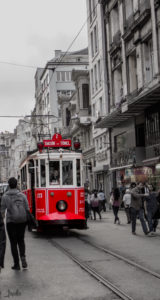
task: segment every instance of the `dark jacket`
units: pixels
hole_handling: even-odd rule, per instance
[[[3,269],[4,265],[4,260],[6,245],[6,237],[4,224],[3,219],[0,211],[0,267],[2,267]]]
[[[146,203],[146,207],[148,212],[149,211],[156,212],[157,208],[157,194],[155,192],[151,192],[146,198],[145,196]]]

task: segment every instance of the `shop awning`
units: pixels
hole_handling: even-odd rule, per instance
[[[155,157],[147,159],[142,161],[145,166],[152,166],[156,164],[160,161],[160,156],[156,157]]]
[[[109,171],[120,170],[121,169],[132,168],[133,166],[133,164],[128,164],[130,165],[126,165],[117,167],[110,168]]]
[[[127,102],[124,103],[114,111],[105,117],[95,124],[95,128],[112,128],[116,126],[120,123],[125,121],[132,117],[139,115],[144,112],[144,110],[160,101],[160,83],[158,83],[152,88],[147,88],[145,92],[144,91],[138,94],[133,94],[127,97]]]

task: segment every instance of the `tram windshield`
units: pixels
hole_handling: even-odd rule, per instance
[[[60,162],[58,161],[49,161],[49,184],[51,185],[60,184]]]
[[[65,185],[73,185],[73,162],[71,161],[63,161],[62,164],[62,184]]]

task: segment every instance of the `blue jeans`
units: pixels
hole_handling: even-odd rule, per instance
[[[139,217],[143,231],[146,235],[147,234],[148,230],[146,223],[144,219],[144,210],[142,208],[138,210],[134,209],[136,208],[131,207],[131,215],[132,229],[132,233],[134,233],[136,229],[136,220],[138,215]]]

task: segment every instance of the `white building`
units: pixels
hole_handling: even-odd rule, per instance
[[[58,96],[62,95],[70,97],[75,90],[75,85],[71,78],[71,73],[73,69],[80,70],[86,70],[88,67],[88,48],[82,50],[74,52],[65,53],[60,50],[55,50],[55,57],[51,60],[47,62],[45,68],[41,74],[41,70],[37,70],[35,78],[36,82],[36,94],[35,92],[36,100],[36,105],[35,110],[37,115],[42,115],[42,117],[38,119],[39,125],[39,129],[41,136],[50,134],[52,137],[55,132],[61,132],[62,125],[61,118],[61,109],[58,103]]]

